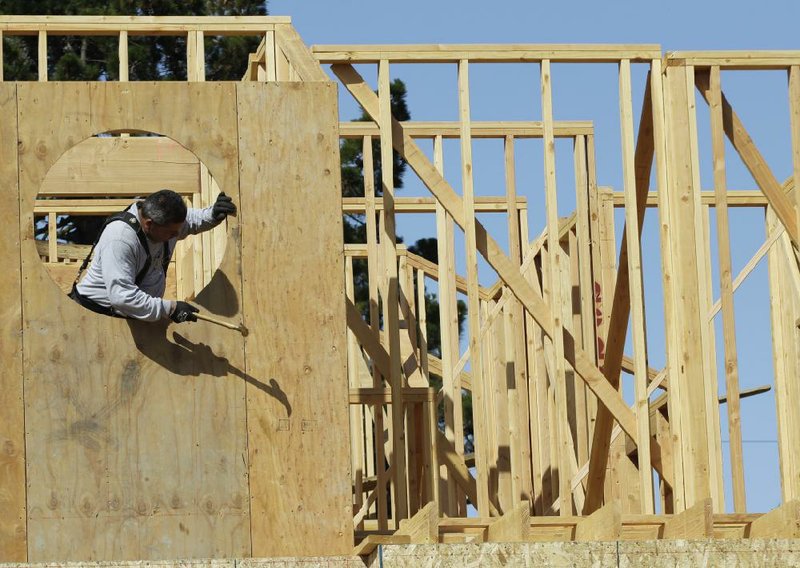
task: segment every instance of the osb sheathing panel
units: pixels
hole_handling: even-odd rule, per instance
[[[336,89],[332,83],[289,83],[261,85],[251,83],[239,85],[240,152],[242,156],[241,185],[253,195],[242,213],[243,300],[250,334],[247,339],[248,373],[270,384],[266,386],[249,381],[247,390],[253,557],[348,554],[352,551],[353,538],[348,401],[345,350],[346,331]]]
[[[16,205],[18,201],[17,169],[16,90],[13,84],[0,83],[0,116],[7,117],[0,122],[0,185],[3,189],[3,200],[6,205],[0,209],[0,255],[6,267],[0,273],[0,361],[2,365],[0,376],[0,560],[24,562],[27,558],[25,496],[24,423],[20,286],[19,209]]]
[[[435,566],[441,568],[484,567],[525,567],[542,566],[562,568],[630,568],[645,566],[649,568],[687,568],[699,566],[711,566],[723,568],[800,566],[800,542],[795,540],[740,540],[673,540],[634,542],[586,542],[492,544],[410,545],[383,546],[371,555],[368,562],[369,568],[426,568]]]
[[[21,202],[25,398],[27,455],[29,560],[138,559],[248,555],[250,548],[245,450],[244,347],[241,336],[207,325],[170,326],[98,316],[70,301],[48,275],[37,256],[33,241],[33,201],[47,172],[65,151],[93,134],[110,130],[135,129],[154,132],[174,138],[206,163],[224,189],[239,202],[235,85],[57,83],[18,85],[20,150],[19,163]],[[197,301],[210,311],[227,316],[239,312],[240,282],[237,246],[231,246],[218,275]],[[235,239],[238,229],[234,219],[229,230]]]

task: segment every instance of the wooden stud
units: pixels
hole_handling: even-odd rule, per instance
[[[38,50],[37,54],[38,68],[38,80],[45,83],[48,79],[48,68],[47,45],[47,31],[41,29],[38,33]]]
[[[576,186],[576,230],[574,234],[576,258],[574,264],[577,275],[575,282],[579,293],[578,325],[579,323],[582,347],[590,353],[596,353],[596,316],[594,302],[591,250],[588,172],[587,173],[586,136],[577,136],[573,146],[573,158]],[[588,449],[591,433],[589,416],[595,417],[596,411],[591,402],[591,395],[584,384],[579,384],[578,388],[582,399],[581,410],[583,417],[582,422],[579,426],[577,449],[578,461],[583,464],[588,458]],[[577,327],[574,332],[578,332]]]
[[[800,496],[800,449],[796,443],[798,428],[794,406],[794,400],[798,397],[797,389],[798,347],[800,343],[800,334],[796,325],[796,319],[799,315],[794,294],[785,294],[785,290],[792,287],[791,277],[789,273],[789,259],[785,253],[791,246],[785,233],[773,210],[769,207],[766,212],[766,229],[768,233],[781,235],[780,244],[785,246],[770,247],[768,255],[768,275],[772,336],[777,432],[782,494],[784,503],[794,500]]]
[[[524,332],[524,313],[520,304],[514,300],[508,309],[508,314],[510,328],[507,332],[507,337],[511,338],[507,343],[506,360],[513,364],[513,386],[510,404],[515,416],[511,426],[514,428],[512,454],[512,466],[516,471],[514,478],[516,485],[513,498],[529,502],[532,497],[531,460],[530,416],[528,402],[528,384],[524,360],[525,347]],[[513,136],[507,136],[504,141],[506,195],[508,211],[509,249],[511,260],[522,263],[522,254],[520,234],[520,217],[522,213],[518,204],[516,189],[515,146]]]
[[[701,229],[702,219],[696,210],[695,193],[700,190],[696,185],[696,165],[698,160],[690,139],[694,112],[693,90],[689,92],[693,70],[669,67],[666,72],[670,128],[666,130],[670,171],[677,172],[670,180],[667,202],[670,225],[670,253],[674,260],[672,279],[666,286],[672,295],[675,329],[670,350],[680,358],[669,371],[671,385],[669,414],[673,434],[681,438],[680,452],[682,456],[684,470],[695,473],[686,479],[683,488],[673,486],[675,493],[683,490],[686,503],[681,507],[676,501],[676,511],[711,497],[712,464],[709,449],[709,418],[706,404],[707,384],[703,337],[707,327],[698,320],[704,290],[700,287],[705,285],[698,255],[698,233]]]
[[[388,381],[392,389],[392,425],[393,453],[391,460],[395,474],[393,484],[395,499],[394,520],[398,522],[408,516],[406,480],[404,419],[405,411],[400,391],[404,383],[402,379],[399,327],[399,287],[397,265],[394,259],[397,257],[395,221],[393,201],[394,197],[393,175],[392,132],[390,97],[390,81],[388,61],[382,61],[379,66],[379,84],[378,95],[380,107],[379,119],[381,130],[380,142],[381,150],[382,176],[381,180],[384,209],[381,216],[382,232],[381,239],[384,262],[384,277],[387,284],[387,292],[383,302],[385,331],[388,339],[391,363]]]
[[[276,43],[275,33],[274,30],[269,30],[265,32],[265,48],[264,52],[265,60],[265,73],[264,80],[271,82],[277,81],[277,66]]]
[[[800,65],[792,65],[789,70],[789,93],[790,121],[792,154],[793,174],[792,176],[794,188],[800,188]],[[798,226],[798,231],[800,234],[800,191],[795,190],[795,210]]]
[[[460,414],[461,407],[460,386],[453,373],[454,360],[457,353],[458,333],[456,308],[454,252],[452,244],[453,238],[453,223],[443,206],[437,202],[436,209],[438,268],[441,354],[444,401],[445,436],[448,442],[455,447],[457,453],[463,456],[463,438],[457,440],[456,431],[460,436],[461,428],[456,427],[457,418]],[[447,484],[447,501],[443,512],[452,516],[458,512],[456,485],[447,479],[448,471],[444,469],[444,478]],[[442,137],[438,135],[434,142],[434,158],[435,166],[439,172],[443,174],[443,158]]]
[[[472,179],[472,161],[470,129],[470,109],[468,64],[467,60],[460,60],[458,68],[459,113],[461,125],[461,148],[463,211],[468,289],[468,323],[470,336],[469,343],[473,384],[473,423],[477,473],[478,501],[475,505],[482,516],[488,514],[489,499],[488,490],[488,468],[487,457],[488,448],[486,435],[487,427],[484,423],[484,414],[486,407],[484,400],[484,384],[482,378],[483,365],[479,332],[481,326],[478,289],[476,228]]]
[[[672,216],[669,199],[670,195],[667,173],[671,158],[668,149],[666,125],[671,116],[669,91],[665,90],[662,78],[661,58],[652,60],[650,82],[653,105],[653,134],[655,150],[660,233],[660,246],[663,281],[665,333],[668,345],[678,342],[675,303],[673,293],[675,269],[672,256]],[[682,455],[682,434],[680,429],[671,430],[673,466],[673,479],[671,495],[673,512],[684,510],[684,473]],[[680,363],[677,350],[668,348],[665,370],[667,375],[671,375]],[[680,404],[670,404],[670,422],[680,423]],[[678,380],[673,380],[672,390],[674,394],[669,398],[674,402],[680,399],[681,388]],[[666,483],[662,477],[661,484]]]
[[[419,347],[420,364],[422,375],[426,383],[429,384],[429,372],[428,351],[427,347],[428,341],[427,322],[426,299],[425,272],[421,269],[417,269],[416,274],[418,323],[419,335],[418,343]]]
[[[118,40],[119,44],[118,47],[119,67],[118,72],[120,82],[127,82],[129,79],[129,65],[128,34],[127,30],[120,30]]]
[[[353,508],[358,511],[363,503],[363,480],[365,475],[364,456],[363,410],[360,405],[350,405],[351,462],[351,467],[353,479],[354,493]],[[348,326],[347,337],[347,358],[348,384],[350,389],[359,388],[358,367],[358,360],[361,356],[353,331]],[[354,300],[354,288],[353,259],[348,257],[345,261],[345,294],[348,301],[348,307]],[[363,528],[363,524],[355,523],[355,529]]]
[[[565,347],[563,339],[564,329],[561,312],[563,303],[562,296],[561,274],[563,262],[560,246],[558,242],[558,217],[555,163],[555,147],[552,129],[552,96],[550,66],[550,60],[543,60],[541,64],[541,77],[542,115],[545,127],[544,142],[545,186],[549,268],[551,272],[551,291],[550,302],[553,309],[552,317],[553,325],[552,343],[554,362],[552,380],[556,391],[557,431],[559,463],[560,515],[572,515],[572,507],[569,478],[569,468],[568,439],[571,435],[568,430],[566,384]]]
[[[696,93],[694,85],[694,67],[686,66],[686,97],[689,104],[688,121],[692,179],[692,186],[697,189],[691,192],[694,209],[695,253],[697,260],[697,276],[700,287],[697,299],[701,313],[706,313],[710,307],[711,301],[710,285],[712,285],[710,252],[711,246],[709,207],[703,205],[700,198],[701,184],[698,135],[696,111]],[[715,332],[713,325],[704,325],[700,322],[700,340],[703,347],[702,351],[704,371],[703,379],[705,410],[705,441],[709,458],[708,471],[710,496],[714,504],[724,510],[724,497],[722,467],[721,430],[719,415],[719,406],[716,400],[719,392],[716,357]]]
[[[54,211],[48,214],[48,256],[49,262],[54,263],[58,262],[57,235],[57,215]]]
[[[622,144],[624,189],[627,203],[625,208],[627,247],[627,259],[634,356],[635,411],[637,418],[638,435],[640,440],[650,440],[649,397],[647,391],[647,348],[645,332],[645,319],[642,274],[640,237],[642,229],[639,225],[639,211],[644,211],[646,207],[638,205],[637,198],[641,184],[637,185],[636,181],[631,94],[631,72],[629,60],[623,60],[619,67],[621,128]],[[649,514],[654,513],[653,487],[649,446],[643,443],[638,449],[642,513]],[[652,106],[646,89],[644,109],[649,117]],[[649,153],[652,162],[652,149]],[[653,136],[649,131],[646,135]]]
[[[734,512],[746,512],[746,507],[741,425],[740,420],[739,387],[732,280],[730,233],[726,195],[727,191],[720,75],[719,66],[713,66],[710,71],[709,106],[710,106],[714,172],[714,182],[716,202],[717,232],[719,271],[723,325],[726,389],[728,404],[727,412],[734,505]]]

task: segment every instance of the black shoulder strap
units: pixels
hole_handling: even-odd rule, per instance
[[[105,228],[111,223],[117,221],[124,221],[135,230],[140,243],[144,250],[146,255],[146,260],[143,267],[136,276],[135,282],[138,287],[149,269],[151,262],[151,257],[146,237],[136,216],[129,212],[126,207],[126,210],[113,214],[106,219],[97,236],[87,256],[80,267],[73,284],[73,289],[77,284],[81,275],[88,265],[92,257],[95,248]],[[164,243],[164,254],[165,258],[163,267],[165,274],[169,263],[167,243]]]

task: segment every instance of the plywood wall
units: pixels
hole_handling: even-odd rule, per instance
[[[244,465],[244,382],[234,379],[233,370],[244,368],[242,339],[206,325],[171,327],[96,316],[69,301],[45,272],[32,243],[32,204],[46,173],[58,157],[76,141],[108,129],[131,127],[163,133],[182,142],[215,170],[222,185],[237,195],[238,183],[235,143],[219,144],[219,139],[235,141],[236,123],[232,86],[201,89],[188,85],[126,87],[98,84],[19,85],[22,269],[23,278],[24,352],[28,494],[29,560],[94,559],[141,559],[188,556],[245,555],[249,550],[246,469]],[[208,308],[229,309],[238,296],[234,279],[224,277],[237,271],[237,254],[224,261],[220,279],[207,290]],[[194,135],[200,127],[217,138]],[[204,110],[218,108],[213,118]]]
[[[336,99],[335,85],[319,83],[239,85],[240,152],[247,157],[240,172],[242,188],[252,205],[242,213],[243,300],[251,333],[246,342],[248,373],[260,380],[248,382],[248,423],[253,549],[254,556],[293,556],[299,549],[310,555],[347,554],[352,548],[352,519],[345,339],[344,284]]]
[[[18,172],[20,208],[3,208],[1,247],[7,261],[22,268],[0,275],[3,374],[0,425],[0,504],[14,512],[0,519],[0,561],[107,560],[244,556],[281,548],[291,555],[311,554],[321,545],[329,555],[352,547],[344,342],[342,250],[338,198],[335,90],[311,85],[269,92],[267,85],[187,84],[44,83],[9,85],[0,94],[0,109],[19,125],[18,171],[15,144],[2,144],[0,174],[12,196]],[[33,203],[48,170],[73,145],[100,131],[142,129],[169,136],[204,162],[221,187],[239,203],[247,238],[240,238],[239,220],[229,219],[228,245],[219,270],[196,300],[208,312],[249,324],[253,333],[246,343],[238,333],[203,322],[180,325],[136,322],[91,314],[67,298],[43,268],[33,240]],[[289,299],[315,294],[317,309],[298,314],[289,309]],[[260,432],[281,425],[284,409],[292,408],[289,437]],[[317,166],[299,178],[303,163],[287,164],[303,155]],[[300,212],[331,216],[309,226]],[[316,122],[296,114],[320,112]],[[308,531],[324,514],[330,521]]]
[[[25,477],[25,451],[22,364],[22,327],[20,297],[20,286],[19,207],[0,207],[0,256],[5,260],[7,269],[0,271],[0,361],[4,370],[0,375],[0,560],[21,562],[26,560]],[[6,203],[15,203],[18,199],[17,170],[17,136],[15,120],[0,120],[0,182]],[[0,117],[16,116],[16,88],[12,85],[0,83]]]

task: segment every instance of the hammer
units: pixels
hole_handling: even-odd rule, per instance
[[[195,312],[193,315],[197,317],[197,319],[207,321],[226,328],[238,331],[242,334],[243,337],[247,337],[250,331],[245,327],[243,323],[236,325],[226,321],[201,313]]]

